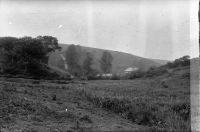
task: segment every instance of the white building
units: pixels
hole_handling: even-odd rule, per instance
[[[108,73],[106,74],[102,74],[102,77],[112,77],[112,74]]]
[[[124,70],[124,72],[125,74],[129,74],[130,73],[138,70],[140,68],[134,67],[130,67]]]
[[[110,73],[106,73],[108,74],[98,74],[95,76],[99,77],[106,78],[111,78],[113,75]]]

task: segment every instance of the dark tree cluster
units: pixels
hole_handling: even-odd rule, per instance
[[[72,44],[72,45],[69,46],[65,54],[66,60],[68,67],[68,71],[73,75],[77,77],[81,77],[94,78],[99,72],[98,70],[93,68],[92,66],[94,62],[94,58],[92,53],[88,52],[86,52],[82,51],[81,46]],[[112,68],[112,62],[113,58],[111,54],[107,51],[104,51],[100,61],[100,67],[103,73],[110,73]]]
[[[56,50],[56,49],[60,49],[57,38],[50,36],[39,36],[35,38],[29,37],[16,38],[14,37],[1,37],[0,40],[0,68],[2,73],[17,74],[42,75],[41,74],[47,73],[46,72],[48,68],[47,63],[48,65],[48,60],[50,53]]]
[[[128,79],[132,79],[144,77],[154,77],[159,76],[168,72],[168,69],[171,69],[179,67],[190,66],[190,56],[187,55],[180,58],[176,59],[175,60],[159,67],[151,67],[146,71],[140,71],[142,70],[135,71],[128,75],[127,77]]]
[[[65,54],[68,67],[68,71],[73,75],[77,77],[87,77],[92,76],[92,73],[93,75],[95,70],[92,68],[93,62],[93,56],[90,52],[86,52],[82,51],[81,46],[77,45],[73,45],[73,44],[69,46]]]
[[[169,62],[165,65],[169,68],[172,68],[180,66],[189,66],[190,64],[190,56],[186,55],[187,56],[184,56],[178,59],[176,59],[172,62]]]

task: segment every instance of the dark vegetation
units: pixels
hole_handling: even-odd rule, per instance
[[[65,54],[66,59],[68,67],[67,71],[72,75],[76,77],[76,78],[80,78],[84,80],[87,79],[95,79],[96,74],[100,72],[98,71],[92,67],[93,61],[93,56],[90,52],[86,52],[82,51],[81,46],[74,45],[70,45],[66,51]],[[81,54],[81,53],[85,55],[83,57]]]
[[[56,50],[61,49],[58,45],[58,41],[55,37],[49,36],[39,36],[35,38],[29,37],[18,38],[10,37],[1,37],[0,40],[0,69],[1,74],[22,75],[27,76],[40,77],[44,78],[45,77],[55,77],[53,76],[59,77],[55,73],[51,72],[47,64],[48,64],[48,59],[50,54]]]
[[[16,38],[14,37],[1,37],[0,40],[0,72],[5,76],[13,76],[18,75],[16,76],[26,77],[51,79],[57,79],[61,77],[55,72],[49,68],[48,63],[49,57],[53,52],[61,50],[61,47],[58,46],[58,42],[57,38],[50,36],[39,36],[35,38],[29,37]],[[67,72],[75,77],[80,78],[93,79],[97,79],[95,76],[100,72],[92,67],[93,61],[93,56],[90,52],[86,52],[82,51],[81,46],[70,45],[65,53],[66,60],[68,67]],[[102,58],[100,61],[103,73],[107,73],[111,71],[112,65],[112,55],[107,51],[105,51],[102,56]],[[59,63],[60,67],[64,68],[63,63]],[[80,53],[85,53],[85,57],[83,58]],[[66,77],[62,79],[67,79]]]
[[[94,62],[93,58],[93,54],[90,52],[84,52],[81,47],[81,46],[72,44],[71,46],[70,44],[65,53],[66,61],[68,66],[68,70],[67,71],[74,76],[78,78],[86,79],[90,80],[94,80],[99,79],[95,76],[99,73],[110,73],[112,68],[112,59],[113,61],[112,55],[108,52],[110,51],[104,51],[101,58],[99,62],[101,67],[101,71],[98,70],[92,67],[92,66]],[[62,68],[63,66],[59,67]]]
[[[146,78],[151,77],[156,77],[166,73],[170,72],[171,70],[177,68],[175,69],[181,68],[185,66],[190,66],[190,57],[188,56],[184,56],[180,58],[173,61],[174,62],[169,62],[166,64],[159,67],[152,67],[150,68],[146,71],[139,70],[131,73],[126,76],[125,78],[132,79],[140,78],[142,77]]]

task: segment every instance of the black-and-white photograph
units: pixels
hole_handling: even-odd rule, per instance
[[[199,9],[199,0],[0,0],[0,132],[92,132],[96,131],[105,132],[119,132],[200,132],[200,125],[199,68],[199,25],[200,15],[198,15]]]

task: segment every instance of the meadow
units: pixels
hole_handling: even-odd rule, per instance
[[[140,125],[149,126],[148,131],[190,131],[191,124],[190,119],[190,84],[188,76],[188,70],[182,69],[175,69],[176,71],[171,72],[158,77],[152,78],[146,78],[131,80],[120,80],[115,81],[111,80],[101,81],[94,81],[90,82],[87,86],[80,88],[82,93],[87,99],[95,104],[100,107],[111,111],[119,115],[124,118],[132,121],[132,122]]]
[[[148,78],[149,77],[130,80],[92,80],[88,81],[80,80],[41,80],[6,77],[0,77],[0,131],[28,131],[32,132],[49,131],[63,132],[84,131],[92,131],[96,130],[101,131],[122,131],[124,130],[137,132],[138,131],[169,131],[173,132],[180,131],[190,131],[191,124],[190,119],[190,88],[189,67],[184,67],[175,69],[159,76]]]

